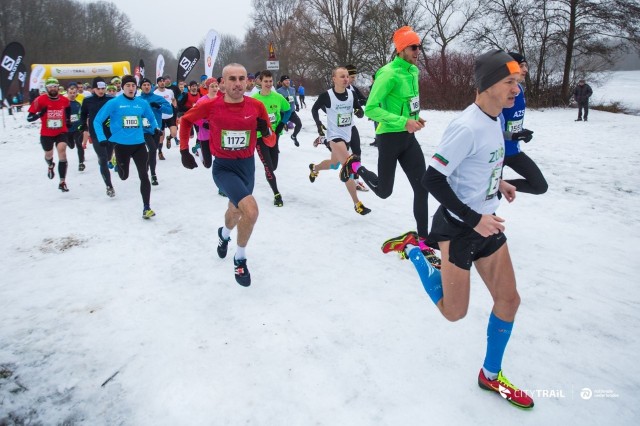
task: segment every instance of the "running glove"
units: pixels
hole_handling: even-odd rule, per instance
[[[529,142],[532,138],[533,131],[525,129],[524,128],[521,132],[512,133],[512,140],[516,140],[523,141],[526,143]]]
[[[284,128],[285,127],[285,123],[281,121],[276,127],[275,132],[276,134],[280,134]]]
[[[181,156],[182,165],[186,168],[189,169],[193,169],[198,167],[197,163],[195,159],[188,149],[183,149],[185,150],[180,150]]]
[[[317,126],[318,134],[321,136],[325,136],[326,127],[321,123],[320,122]]]
[[[269,135],[269,127],[266,120],[263,119],[259,117],[257,119],[257,123],[256,130],[258,131],[263,135]]]
[[[160,108],[160,104],[156,102],[150,102],[150,106],[153,108],[159,109]]]

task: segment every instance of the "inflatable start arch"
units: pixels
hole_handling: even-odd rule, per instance
[[[79,64],[35,64],[31,65],[32,75],[41,73],[43,69],[39,68],[39,72],[34,72],[36,67],[41,67],[45,70],[41,75],[37,75],[41,81],[49,77],[54,77],[58,79],[74,79],[78,78],[85,79],[99,76],[103,77],[122,76],[127,74],[131,74],[131,67],[129,61],[121,61],[119,62],[91,63]]]

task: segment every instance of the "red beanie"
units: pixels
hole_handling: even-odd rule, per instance
[[[409,26],[404,26],[395,31],[393,37],[393,41],[396,47],[397,52],[401,52],[407,47],[411,45],[419,45],[421,42],[420,38],[416,32]]]

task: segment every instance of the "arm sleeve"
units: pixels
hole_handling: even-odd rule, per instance
[[[281,117],[280,121],[283,123],[287,123],[293,111],[290,104],[289,103],[282,95],[280,95],[281,99]]]
[[[319,110],[322,109],[326,114],[326,108],[330,108],[331,104],[330,99],[328,92],[323,92],[316,100],[312,108],[312,116],[317,126],[322,125],[319,116]]]
[[[364,112],[360,103],[357,96],[354,96],[353,100],[353,104],[354,114],[359,118],[363,118],[364,116]]]
[[[88,113],[88,109],[86,106],[86,99],[82,104],[80,114],[80,120],[84,131],[88,131],[89,129],[87,125]]]
[[[462,219],[464,223],[473,228],[480,222],[482,215],[473,210],[459,199],[447,181],[447,177],[443,174],[431,166],[429,166],[422,178],[422,184],[437,201],[446,208]]]

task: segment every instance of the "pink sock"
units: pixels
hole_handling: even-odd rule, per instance
[[[354,173],[357,173],[359,168],[360,168],[361,164],[361,162],[353,162],[352,165],[352,169]]]

